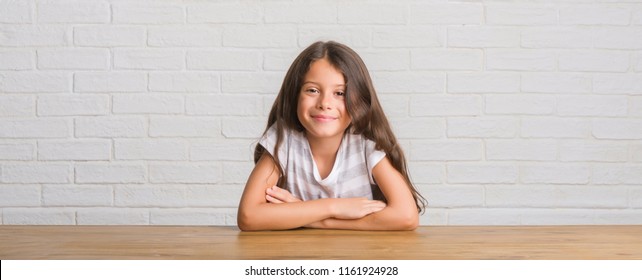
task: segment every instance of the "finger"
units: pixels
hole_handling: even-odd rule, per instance
[[[270,195],[266,195],[266,200],[271,203],[282,203],[284,202]]]
[[[382,201],[376,200],[370,200],[366,201],[363,201],[364,205],[373,206],[378,206],[385,207],[386,205],[386,203]]]
[[[297,202],[301,200],[295,197],[288,191],[284,189],[274,186],[272,187],[267,189],[266,192],[267,193],[272,196],[276,198],[277,198],[283,202]]]
[[[385,209],[385,205],[377,205],[373,207],[372,206],[373,212],[377,212],[382,210]]]
[[[282,192],[281,192],[277,189],[274,188],[276,187],[271,187],[266,190],[266,194],[270,196],[283,202],[284,201],[286,201],[286,197],[284,196]],[[278,188],[277,186],[276,188]]]
[[[380,201],[374,201],[368,205],[368,208],[371,214],[372,213],[377,212],[383,210],[387,205],[384,203]]]
[[[385,202],[381,201],[376,201],[376,204],[374,204],[378,207],[384,208],[388,205]]]

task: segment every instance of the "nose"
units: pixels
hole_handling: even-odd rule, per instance
[[[332,97],[332,93],[329,93],[325,92],[321,94],[320,93],[318,100],[318,105],[317,105],[319,109],[328,109],[331,107]]]

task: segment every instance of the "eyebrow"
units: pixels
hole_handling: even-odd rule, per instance
[[[304,81],[303,85],[310,83],[316,85],[320,85],[319,83],[312,81]],[[339,87],[344,87],[347,85],[345,84],[336,84],[332,86]]]

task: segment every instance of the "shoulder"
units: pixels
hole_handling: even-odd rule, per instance
[[[280,153],[293,147],[297,147],[301,145],[302,141],[307,141],[303,133],[289,128],[284,128],[280,132],[276,125],[272,125],[264,134],[259,140],[258,144],[264,147],[268,152],[274,156],[274,153],[278,152]]]
[[[268,128],[264,134],[261,139],[276,139],[278,131],[277,129],[277,125],[275,123]]]
[[[276,124],[272,124],[266,131],[262,136],[259,141],[259,145],[260,144],[266,148],[269,148],[274,146],[278,138],[279,133],[281,133],[282,137],[285,138],[289,134],[287,128],[283,131],[279,132]]]
[[[367,138],[361,134],[349,134],[347,138],[349,143],[352,147],[350,152],[359,152],[363,154],[367,162],[368,166],[372,167],[378,163],[382,159],[386,156],[385,152],[376,148],[376,142]]]
[[[377,145],[376,144],[373,140],[368,139],[363,135],[354,133],[346,132],[344,141],[347,141],[349,146],[354,146],[364,148],[370,148],[375,149],[373,148]]]

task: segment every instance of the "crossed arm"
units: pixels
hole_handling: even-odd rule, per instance
[[[401,174],[393,167],[387,158],[382,159],[373,169],[373,175],[388,203],[364,198],[331,198],[305,201],[301,201],[285,190],[275,187],[278,179],[277,167],[269,154],[263,154],[250,175],[240,202],[238,214],[238,224],[241,230],[279,230],[303,227],[322,228],[367,230],[414,230],[418,224],[418,214],[413,197]]]

